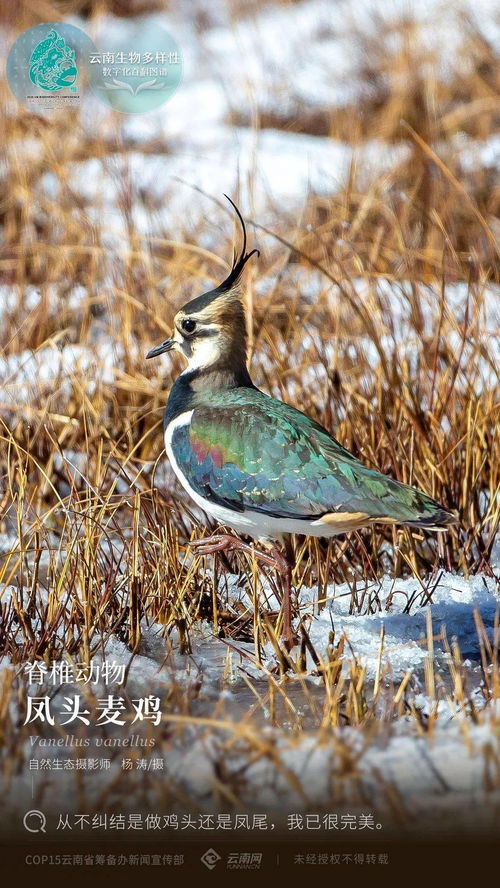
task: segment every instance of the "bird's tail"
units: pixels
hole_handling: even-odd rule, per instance
[[[434,509],[414,519],[404,521],[404,525],[434,531],[446,531],[449,527],[454,525],[459,521],[455,514],[444,509],[436,503],[433,503]]]
[[[417,488],[386,478],[386,487],[385,494],[378,503],[379,508],[383,504],[384,512],[373,509],[372,514],[372,521],[393,523],[407,526],[435,531],[444,531],[458,522],[457,515],[446,509],[434,499]]]

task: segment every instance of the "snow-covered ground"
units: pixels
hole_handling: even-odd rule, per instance
[[[265,650],[261,667],[256,666],[252,644],[227,643],[213,636],[211,624],[202,624],[192,633],[193,649],[190,655],[180,654],[175,634],[166,641],[162,625],[144,625],[141,647],[135,658],[124,644],[113,637],[95,660],[128,665],[127,694],[131,697],[153,693],[165,697],[174,686],[195,688],[192,719],[181,738],[157,747],[154,754],[161,755],[173,796],[184,794],[198,810],[211,810],[220,780],[220,764],[223,760],[227,780],[243,772],[245,779],[238,779],[240,798],[248,809],[265,809],[281,825],[285,812],[305,810],[374,811],[389,836],[392,829],[449,833],[492,828],[500,793],[491,786],[491,763],[498,752],[497,711],[485,702],[480,643],[476,620],[479,616],[491,645],[497,644],[499,599],[494,580],[483,575],[467,579],[444,572],[427,581],[382,579],[356,590],[357,612],[353,613],[353,592],[347,585],[329,586],[326,599],[318,604],[316,590],[300,590],[301,617],[309,616],[309,636],[320,662],[327,662],[333,628],[336,642],[345,634],[347,644],[343,670],[347,679],[353,659],[366,671],[366,688],[372,687],[377,674],[382,690],[378,705],[381,730],[369,741],[359,728],[325,726],[319,732],[315,723],[325,704],[323,685],[314,663],[308,662],[309,678],[289,678],[282,687],[295,715],[284,709],[279,727],[269,722],[268,678],[276,664],[273,649]],[[44,810],[74,810],[72,774],[45,775]],[[458,642],[466,670],[467,703],[452,703],[451,659],[446,643]],[[14,812],[29,803],[33,775],[26,770],[13,780],[5,805]],[[88,805],[119,772],[121,760],[115,759],[109,774],[88,777]],[[68,747],[26,746],[26,760],[66,756]],[[391,700],[404,679],[408,715],[393,720],[390,716]],[[273,753],[257,755],[243,727],[246,718],[249,734],[264,736]],[[250,606],[250,602],[236,577],[229,577],[229,594]],[[400,799],[406,813],[400,824],[387,798]],[[64,685],[53,698],[54,707],[79,686]],[[338,796],[338,773],[347,766],[341,803]],[[176,728],[177,711],[166,708],[166,724]],[[435,697],[429,697],[428,670],[432,669]],[[146,795],[153,808],[157,796],[152,785]],[[103,697],[107,688],[99,684],[92,693]],[[302,718],[304,727],[298,734],[294,727],[295,719]],[[11,590],[3,589],[2,602],[7,604]],[[41,695],[40,685],[30,686],[31,694]],[[429,608],[433,642],[429,648]],[[476,718],[470,721],[469,706],[476,710]],[[269,605],[276,604],[268,588]],[[50,786],[58,789],[51,801]],[[432,731],[424,731],[431,718]]]

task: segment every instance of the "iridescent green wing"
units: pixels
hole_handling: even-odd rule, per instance
[[[192,487],[206,499],[239,511],[250,509],[278,517],[314,519],[333,512],[364,513],[371,518],[386,518],[405,523],[434,524],[438,505],[428,496],[364,466],[323,428],[301,412],[256,390],[241,388],[211,396],[195,406],[190,425],[177,427],[172,438],[172,448],[177,462]]]

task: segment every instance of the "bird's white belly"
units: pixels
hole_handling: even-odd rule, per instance
[[[174,430],[190,422],[193,411],[189,411],[180,415],[168,425],[165,431],[165,449],[174,472],[183,487],[198,506],[206,513],[220,523],[257,539],[267,539],[272,540],[279,539],[283,533],[296,533],[320,537],[334,536],[343,531],[324,523],[317,519],[303,519],[281,518],[250,510],[242,512],[237,512],[218,504],[214,504],[194,490],[179,467],[171,446]]]

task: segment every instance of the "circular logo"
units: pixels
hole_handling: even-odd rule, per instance
[[[155,22],[141,19],[130,21],[117,21],[112,28],[106,22],[96,33],[94,42],[82,29],[60,22],[51,22],[35,26],[22,33],[12,47],[7,60],[7,78],[14,95],[23,105],[31,110],[44,113],[48,111],[79,104],[83,93],[88,87],[103,102],[115,110],[124,113],[142,113],[155,109],[167,101],[179,86],[182,76],[182,58],[178,45],[171,35]]]
[[[83,90],[88,83],[88,79],[86,75],[88,54],[95,48],[92,42],[82,29],[60,22],[50,22],[35,26],[22,33],[12,46],[7,61],[7,77],[11,90],[19,101],[30,110],[44,113],[48,111],[79,104]]]

